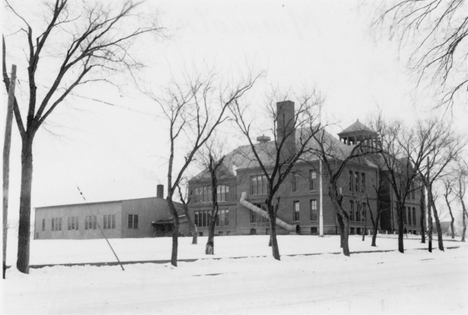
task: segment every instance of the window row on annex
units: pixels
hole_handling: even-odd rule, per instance
[[[114,238],[130,238],[153,237],[172,236],[173,223],[167,203],[163,196],[164,185],[157,185],[157,192],[155,197],[110,201],[50,206],[35,208],[35,216],[34,239],[79,239]],[[179,232],[183,235],[189,235],[188,223],[179,203],[175,203],[178,208],[180,225]]]

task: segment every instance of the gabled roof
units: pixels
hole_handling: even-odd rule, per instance
[[[258,168],[259,164],[250,145],[245,145],[237,148],[226,155],[222,166],[220,179],[228,177],[234,176],[237,169]],[[329,150],[330,154],[339,159],[344,159],[350,154],[355,145],[347,145],[323,129],[315,135],[317,139],[313,138],[308,142],[308,148],[313,150],[321,148],[318,141],[323,142],[326,150]],[[276,157],[275,152],[275,145],[274,141],[255,143],[256,151],[265,166],[273,165]],[[209,175],[208,170],[204,170],[189,181],[204,180],[209,180]],[[300,129],[296,131],[296,144],[300,143],[301,136],[307,135],[308,129]],[[317,156],[311,152],[305,152],[302,157],[305,160],[311,161],[318,160]],[[366,165],[375,167],[375,163],[366,158],[357,158],[358,162]]]

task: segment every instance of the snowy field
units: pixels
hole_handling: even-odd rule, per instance
[[[397,245],[395,236],[383,235],[377,239],[378,248],[371,247],[369,236],[364,243],[359,236],[350,236],[350,249],[356,253],[347,258],[340,253],[339,238],[335,236],[324,237],[291,235],[279,237],[281,261],[272,260],[267,236],[228,236],[215,238],[215,255],[211,257],[204,255],[205,237],[200,237],[197,245],[191,245],[191,238],[179,238],[179,259],[199,259],[193,262],[180,262],[175,269],[167,263],[126,264],[124,272],[119,266],[80,266],[68,267],[60,266],[31,269],[30,275],[24,275],[11,268],[2,284],[3,314],[468,314],[468,247],[465,243],[449,241],[445,242],[445,247],[458,247],[441,252],[435,249],[432,254],[420,249],[426,247],[416,238],[405,239],[406,254],[395,252]],[[115,258],[104,240],[33,240],[31,247],[31,264],[95,262],[114,262]],[[110,240],[121,261],[167,260],[170,256],[171,238],[153,238],[149,239],[116,239]]]

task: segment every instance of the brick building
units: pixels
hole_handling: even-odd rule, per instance
[[[216,230],[219,235],[269,234],[268,216],[265,210],[266,184],[265,179],[253,155],[250,145],[237,148],[225,156],[218,180],[218,195],[219,215]],[[328,179],[321,172],[321,162],[314,155],[308,155],[296,164],[277,194],[281,199],[277,215],[278,234],[298,233],[303,234],[319,234],[322,226],[324,234],[337,234],[338,230],[335,211],[328,195]],[[373,211],[374,217],[378,209],[382,210],[380,229],[392,233],[397,229],[397,219],[393,193],[390,184],[383,179],[385,170],[377,157],[370,155],[353,160],[349,163],[339,180],[339,188],[343,195],[343,205],[350,215],[350,234],[361,234],[365,228],[371,229],[372,225],[369,211]],[[189,188],[193,197],[189,206],[200,235],[207,235],[211,205],[211,180],[206,169],[189,181]],[[357,121],[334,137],[325,131],[322,138],[338,152],[344,155],[348,154],[357,143],[365,139],[367,147],[379,146],[377,133]],[[420,192],[415,188],[408,198],[403,219],[408,232],[416,233],[419,229],[420,203]],[[260,136],[256,145],[264,149],[258,152],[271,152],[276,144],[265,136]],[[278,111],[288,111],[277,115],[288,117],[294,114],[294,103],[287,101],[278,103]],[[281,134],[282,122],[278,119],[277,134]],[[261,161],[267,161],[273,155],[264,154]],[[318,147],[317,143],[313,139],[309,146]],[[292,133],[297,142],[300,133]]]
[[[158,185],[156,197],[100,202],[39,207],[35,208],[35,218],[34,239],[93,239],[106,237],[111,238],[132,238],[145,237],[168,236],[172,235],[173,225],[167,202],[163,197],[163,185]],[[184,235],[188,235],[188,227],[187,218],[180,211],[179,215],[180,223],[179,232]]]

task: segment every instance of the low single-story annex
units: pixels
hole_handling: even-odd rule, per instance
[[[49,206],[35,208],[34,239],[84,239],[111,238],[133,238],[167,236],[172,235],[173,226],[172,219],[166,200],[163,196],[163,185],[158,185],[156,197],[76,204]],[[182,235],[189,235],[187,219],[181,210],[179,214],[180,225],[179,230]]]

